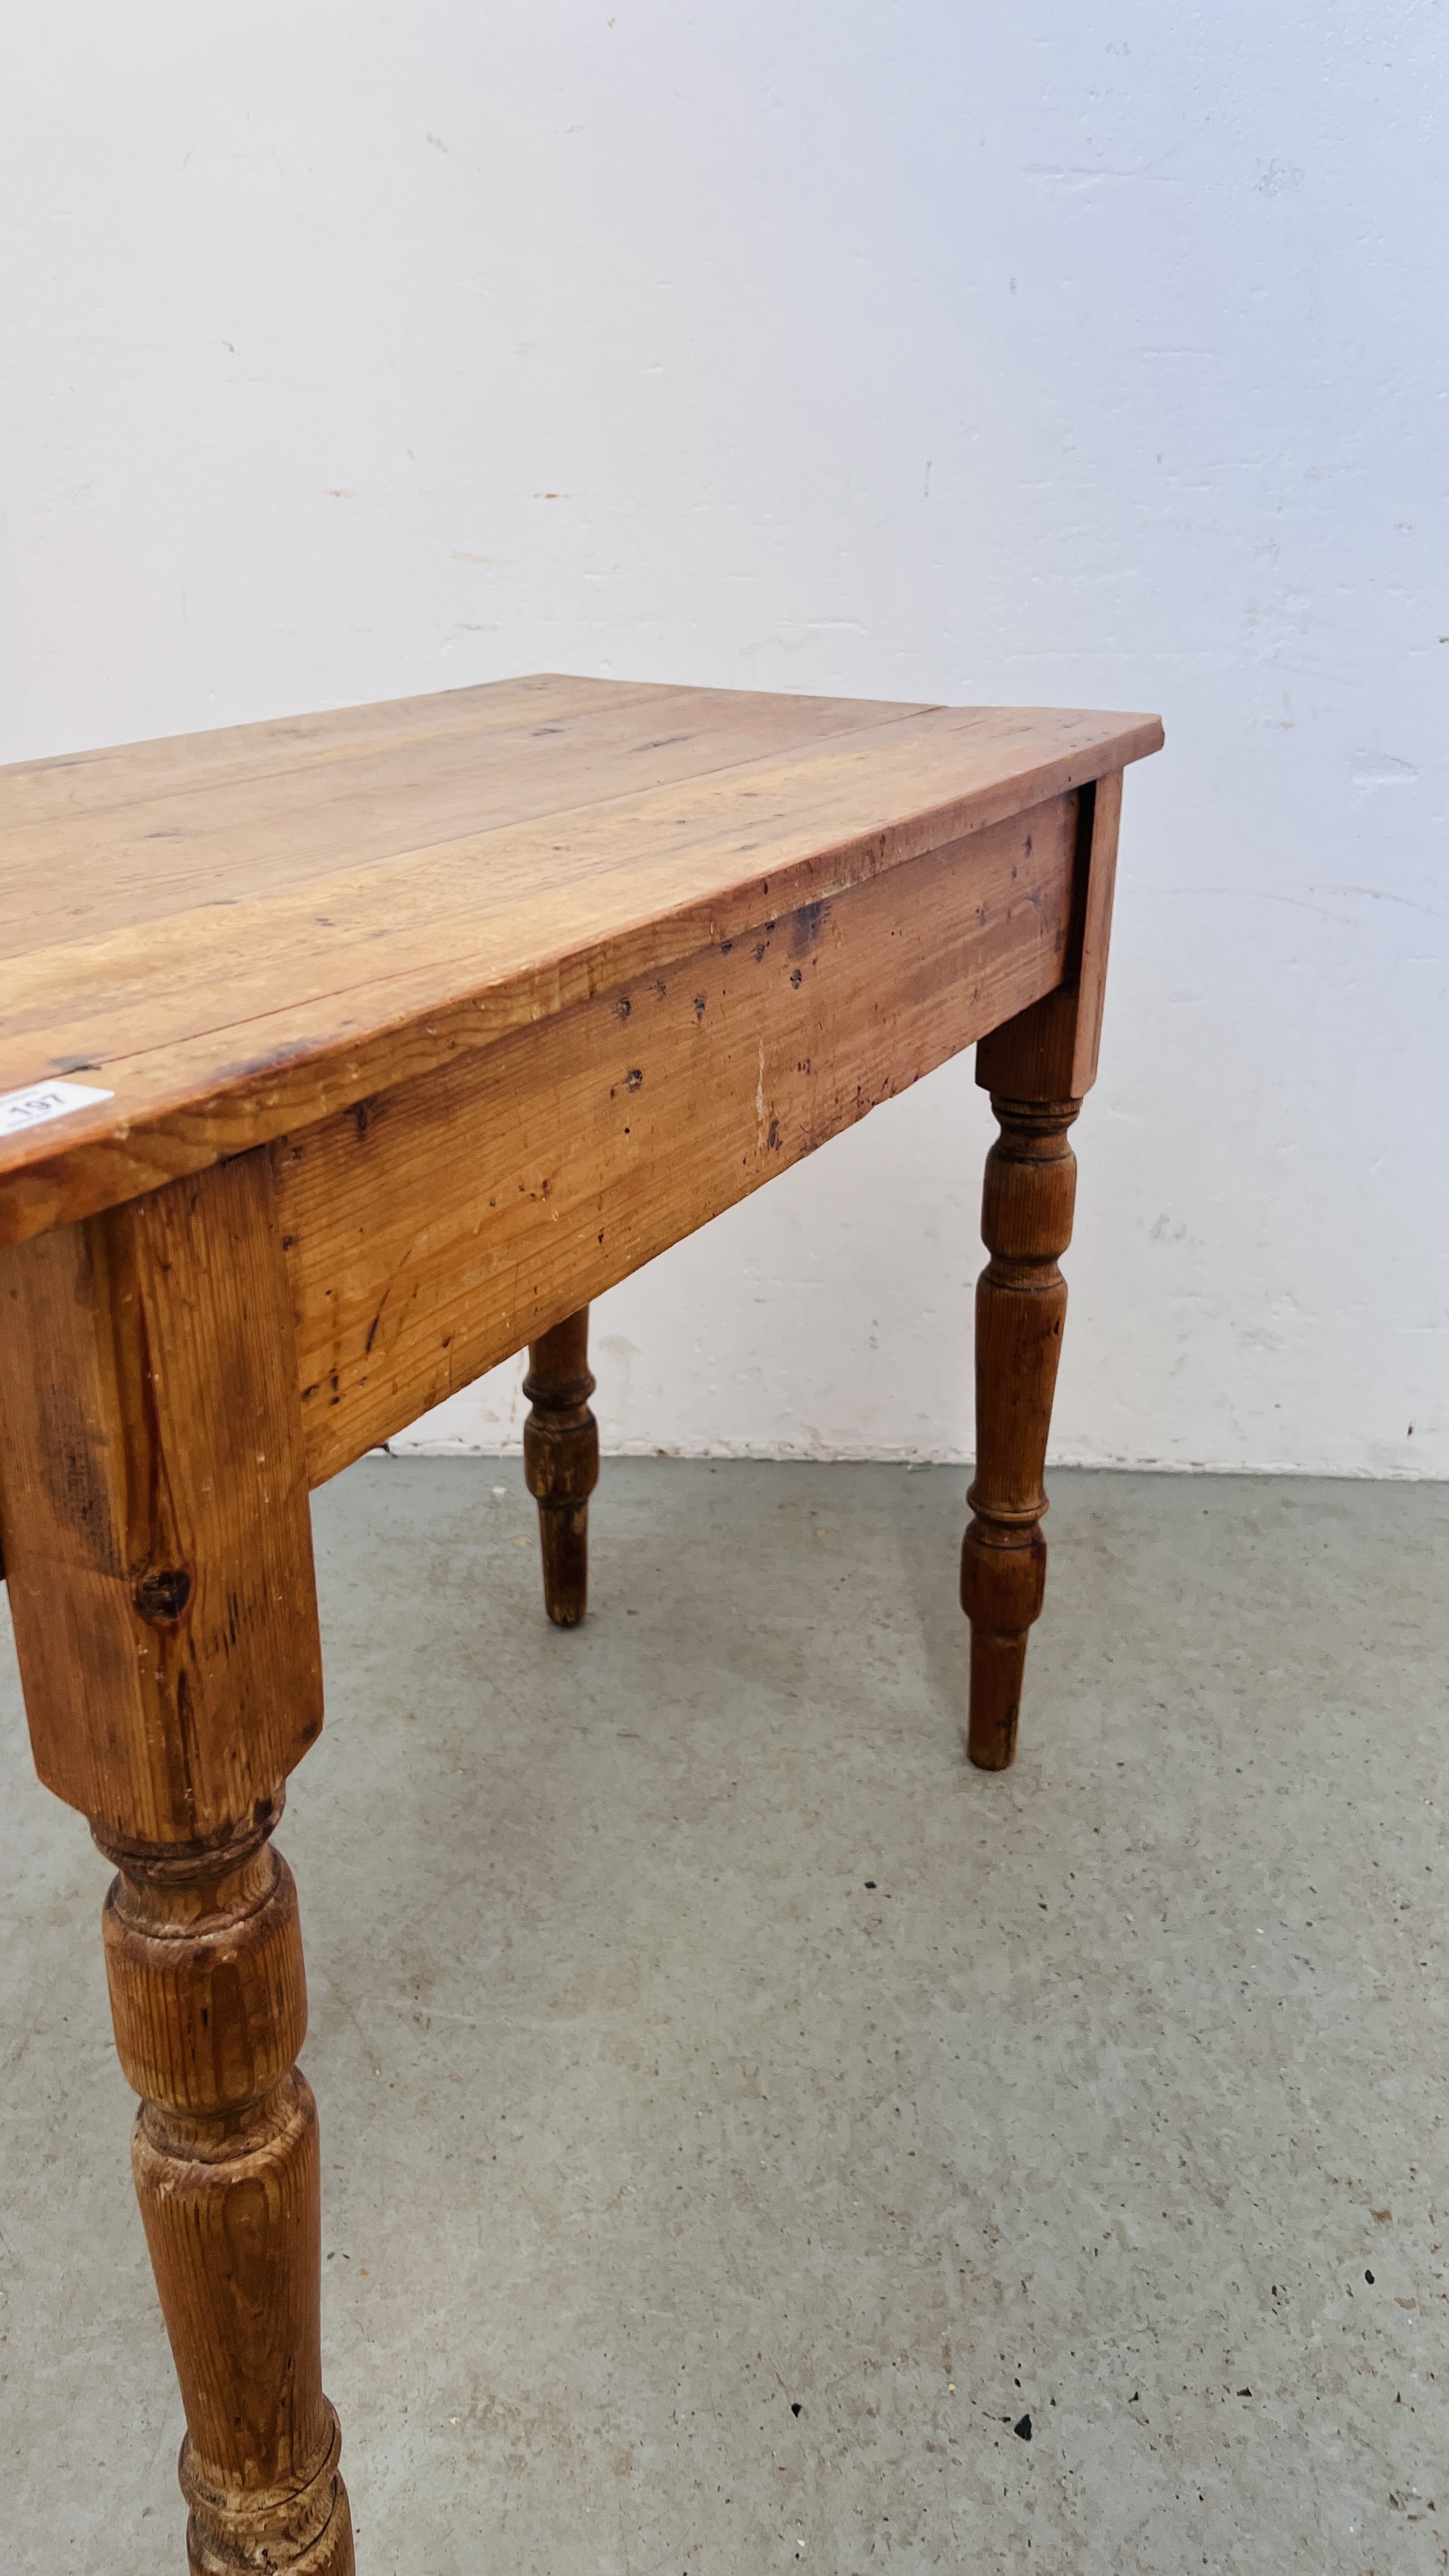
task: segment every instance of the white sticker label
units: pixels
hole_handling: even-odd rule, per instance
[[[0,1137],[8,1136],[114,1097],[111,1091],[64,1080],[56,1080],[0,1096]]]

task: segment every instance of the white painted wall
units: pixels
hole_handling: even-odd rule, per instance
[[[1449,32],[1442,0],[1321,0],[1314,10],[980,0],[514,0],[248,0],[52,1],[11,18],[3,109],[3,726],[9,758],[546,668],[776,688],[1162,708],[1170,750],[1130,779],[1102,1080],[1078,1132],[1084,1180],[1056,1450],[1069,1459],[1449,1474],[1449,1191],[1445,1152],[1446,296],[1440,180]],[[958,1456],[969,1448],[968,1308],[986,1119],[965,1065],[948,1070],[602,1303],[597,1322],[602,1421],[618,1447]],[[518,1422],[509,1372],[426,1428],[489,1446]]]

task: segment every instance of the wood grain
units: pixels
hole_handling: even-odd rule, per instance
[[[598,1471],[587,1362],[587,1301],[976,1039],[1003,1129],[988,1166],[983,1230],[992,1256],[978,1295],[978,1465],[961,1584],[973,1628],[971,1754],[993,1766],[1012,1758],[1027,1629],[1042,1604],[1041,1479],[1065,1292],[1055,1258],[1070,1233],[1070,1120],[1097,1064],[1122,766],[1159,746],[1157,719],[1066,711],[921,709],[543,677],[61,760],[0,773],[0,816],[14,863],[0,890],[0,1092],[76,1073],[115,1097],[0,1142],[0,1519],[39,1775],[85,1814],[118,1870],[103,1922],[117,2049],[140,2098],[133,2169],[189,2425],[181,2463],[192,2576],[353,2576],[352,2529],[320,2359],[320,2174],[316,2106],[296,2063],[307,2015],[296,1889],[270,1844],[286,1779],[323,1716],[306,1490],[528,1341],[527,1479],[540,1508],[548,1612],[569,1625],[585,1610],[587,1498]]]
[[[188,2422],[179,2479],[191,2509],[188,2537],[191,2576],[236,2576],[263,2568],[294,2576],[353,2576],[353,2545],[336,2416],[322,2389],[320,2329],[320,2163],[316,2101],[294,2062],[306,2029],[306,1995],[295,1884],[265,1838],[269,1817],[250,1845],[217,1859],[188,1846],[152,1856],[114,1849],[121,1866],[108,1897],[102,1923],[118,2051],[127,2080],[143,2096],[132,2139],[133,2176]]]
[[[0,1255],[0,1524],[34,1757],[40,1778],[107,1835],[131,1844],[223,1841],[242,1829],[318,1735],[323,1705],[290,1298],[268,1157],[265,1150]]]
[[[0,1142],[0,1241],[14,1241],[120,1201],[491,1044],[501,1035],[744,933],[768,915],[824,899],[1092,781],[1157,746],[1157,719],[1027,710],[878,710],[869,724],[850,701],[834,730],[780,748],[781,700],[744,700],[727,748],[765,747],[709,769],[708,722],[680,755],[707,765],[669,784],[598,795],[603,769],[629,755],[599,746],[560,763],[548,797],[577,793],[582,801],[520,816],[516,745],[508,755],[512,821],[454,832],[461,815],[488,812],[487,729],[470,742],[480,773],[456,771],[454,733],[410,751],[383,838],[412,835],[407,847],[353,856],[368,804],[341,794],[327,760],[254,780],[255,830],[287,881],[147,917],[148,895],[101,935],[46,934],[43,909],[31,948],[10,960],[0,1050],[0,1090],[69,1070],[113,1090],[114,1099]],[[130,806],[110,804],[85,825],[129,881],[138,871]],[[213,806],[242,792],[230,776],[195,788],[190,829],[204,844]],[[419,785],[435,765],[437,814]],[[632,742],[648,708],[626,707]],[[170,861],[145,858],[159,885]],[[242,830],[228,807],[229,849]]]
[[[277,1145],[278,1200],[294,1299],[309,1478],[316,1484],[930,1070],[1060,977],[1072,902],[1076,804],[1066,797],[990,832],[702,950],[679,966],[512,1035],[485,1054],[366,1102]]]
[[[20,1668],[37,1767],[44,1782],[82,1811],[119,1871],[102,1921],[121,2066],[142,2099],[133,2145],[135,2181],[189,2426],[181,2463],[193,2576],[236,2576],[265,2567],[299,2576],[352,2576],[353,2553],[335,2417],[322,2392],[320,2368],[320,2174],[315,2103],[295,2064],[307,2017],[295,1887],[268,1844],[287,1774],[321,1728],[321,1676],[293,1330],[270,1160],[264,1149],[0,1256],[0,1501]]]
[[[281,892],[420,849],[617,796],[640,797],[673,782],[928,710],[914,705],[616,684],[543,675],[409,702],[87,755],[35,769],[0,769],[0,820],[14,868],[0,884],[0,959],[166,918],[168,914]]]

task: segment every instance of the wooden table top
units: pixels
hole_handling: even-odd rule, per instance
[[[63,1078],[111,1096],[0,1138],[0,1241],[17,1241],[320,1117],[508,1032],[1093,780],[1161,746],[1157,717],[1054,710],[970,709],[536,677],[0,769],[0,822],[8,859],[0,883],[0,1096]]]

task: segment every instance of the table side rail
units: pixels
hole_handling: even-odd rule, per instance
[[[309,1482],[316,1485],[1062,982],[1070,960],[1080,800],[1070,793],[590,1001],[280,1139],[272,1147],[294,1305]]]

